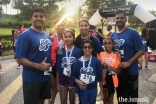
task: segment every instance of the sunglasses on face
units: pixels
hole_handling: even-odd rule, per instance
[[[119,20],[120,19],[121,20],[125,19],[125,17],[117,17],[114,19]]]
[[[92,47],[90,46],[83,46],[83,49],[92,49]]]

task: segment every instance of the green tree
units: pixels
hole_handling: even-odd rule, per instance
[[[20,12],[18,16],[19,20],[19,21],[28,20],[29,20],[30,16],[28,15],[32,9],[32,8],[37,7],[41,7],[45,8],[45,9],[47,12],[47,18],[51,20],[53,19],[50,17],[55,17],[55,13],[56,14],[58,13],[58,9],[59,9],[58,3],[63,1],[65,0],[13,0],[13,4],[12,4],[14,8],[20,10]]]

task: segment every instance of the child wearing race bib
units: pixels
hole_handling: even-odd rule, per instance
[[[109,37],[106,37],[104,40],[104,45],[105,51],[100,53],[98,57],[98,58],[101,62],[101,64],[103,67],[103,73],[102,71],[103,75],[103,87],[104,101],[103,99],[104,104],[113,104],[113,103],[115,88],[118,87],[118,81],[117,74],[121,73],[120,72],[120,70],[118,70],[118,69],[120,62],[120,57],[119,53],[115,52],[116,51],[113,51],[114,42],[113,38]]]
[[[57,60],[56,67],[57,75],[57,79],[60,79],[58,80],[57,81],[57,87],[59,91],[60,89],[60,94],[61,104],[67,104],[68,92],[69,90],[69,98],[70,104],[74,104],[74,100],[75,100],[74,96],[75,92],[75,87],[73,82],[71,78],[71,74],[73,69],[73,65],[77,59],[81,57],[81,53],[80,49],[74,46],[73,44],[74,38],[75,40],[75,35],[73,31],[71,30],[67,30],[66,32],[65,30],[64,36],[65,48],[64,46],[63,53],[61,54],[57,54]]]
[[[92,52],[94,48],[93,42],[92,41],[87,39],[83,42],[81,47],[84,54],[84,56],[83,56],[77,60],[76,61],[74,65],[73,71],[72,78],[76,83],[77,84],[76,89],[76,94],[77,92],[80,99],[81,104],[94,104],[96,103],[97,91],[97,84],[99,81],[100,85],[100,90],[99,94],[103,99],[103,94],[102,77],[102,68],[100,62],[96,57],[92,56]]]

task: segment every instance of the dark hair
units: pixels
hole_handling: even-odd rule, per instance
[[[40,12],[44,13],[45,18],[46,16],[46,12],[44,8],[38,7],[37,7],[33,8],[33,10],[31,12],[30,16],[32,17],[34,12]]]
[[[14,26],[14,29],[19,29],[19,26]]]
[[[111,40],[113,44],[115,44],[114,39],[111,37],[105,37],[104,42],[106,39],[110,39]]]
[[[100,28],[99,27],[98,32],[102,33],[102,29]]]
[[[69,29],[72,30],[75,34],[75,29]]]
[[[88,39],[84,40],[81,46],[82,49],[84,47],[82,46],[86,43],[89,43],[92,47],[92,49],[94,49],[94,45],[92,41]]]
[[[120,10],[116,12],[115,11],[115,16],[118,14],[123,13],[125,18],[126,16],[126,12],[121,10]]]
[[[110,25],[107,26],[112,29],[112,26]]]
[[[89,26],[89,24],[88,20],[84,19],[83,19],[79,21],[79,27],[81,22],[86,22]]]
[[[64,33],[65,36],[65,32],[66,33],[68,32],[72,34],[73,38],[75,38],[75,33],[71,30],[66,30]]]
[[[14,30],[12,30],[12,34],[14,34]]]
[[[147,28],[143,27],[141,33],[143,38],[144,38],[148,37],[148,32]]]

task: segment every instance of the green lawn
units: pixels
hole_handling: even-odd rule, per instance
[[[11,30],[12,32],[12,28],[0,28],[0,35],[11,35],[12,34]],[[75,31],[76,36],[80,34],[79,29],[80,28],[72,28],[76,30]],[[48,33],[49,33],[49,32],[51,28],[48,28],[46,29]],[[104,33],[105,34],[109,33],[105,30]],[[56,33],[56,30],[54,30],[54,33]],[[66,30],[70,29],[71,28],[67,28]]]
[[[12,28],[4,28],[0,27],[0,35],[11,35],[12,34],[11,30],[12,32]]]

